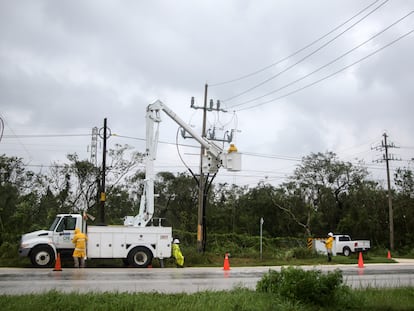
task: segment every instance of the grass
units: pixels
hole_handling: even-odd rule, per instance
[[[297,266],[306,265],[316,265],[327,264],[326,256],[320,255],[315,255],[308,258],[297,258],[294,253],[288,250],[284,250],[276,254],[264,254],[262,260],[257,254],[249,256],[234,256],[230,255],[229,259],[232,267],[254,266],[278,266],[293,265]],[[224,258],[224,254],[210,253],[201,254],[194,251],[186,253],[184,251],[185,261],[185,266],[190,267],[219,267],[223,265]],[[0,258],[0,267],[32,267],[29,258]],[[125,267],[121,259],[112,259],[100,260],[91,260],[87,262],[88,267]],[[364,255],[364,263],[392,263],[396,261],[390,260],[383,256],[368,253]],[[358,264],[358,255],[354,254],[348,257],[340,256],[334,256],[333,260],[330,264]],[[71,258],[62,258],[62,267],[71,267],[73,263]],[[164,260],[164,267],[176,267],[172,258]],[[161,267],[158,260],[153,260],[153,268]]]
[[[131,310],[189,310],[193,311],[202,310],[282,310],[310,311],[317,310],[374,310],[378,311],[387,310],[413,310],[414,302],[414,292],[411,288],[355,290],[352,297],[356,302],[353,307],[344,308],[339,305],[328,307],[326,309],[309,304],[302,304],[298,302],[286,300],[269,293],[261,293],[242,288],[237,288],[231,291],[225,291],[215,292],[209,291],[190,294],[130,293],[91,293],[83,294],[75,293],[65,294],[54,291],[44,294],[11,296],[13,295],[0,295],[0,303],[3,310],[26,310],[31,311],[40,310],[44,311],[53,310]]]
[[[375,311],[398,310],[403,311],[405,310],[410,311],[414,310],[414,292],[413,288],[397,288],[393,289],[375,289],[355,290],[355,294],[362,300],[364,301],[363,306],[363,310],[370,311],[370,310]]]

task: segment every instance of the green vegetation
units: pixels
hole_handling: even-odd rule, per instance
[[[342,273],[338,270],[324,274],[319,270],[305,271],[299,268],[291,267],[286,268],[282,268],[280,272],[272,270],[265,274],[257,284],[256,289],[258,292],[269,293],[273,294],[282,300],[288,300],[292,302],[299,302],[306,305],[313,305],[319,307],[331,307],[347,309],[360,304],[360,303],[353,298],[349,287],[343,285]]]
[[[196,240],[198,189],[193,177],[185,173],[173,174],[169,172],[159,172],[155,181],[155,217],[165,218],[164,225],[173,226],[174,237],[180,238],[187,265],[221,265],[224,254],[229,251],[234,264],[247,265],[267,265],[295,263],[298,259],[318,263],[324,260],[306,250],[306,238],[310,236],[324,236],[330,231],[349,234],[356,239],[371,239],[371,245],[379,250],[378,258],[385,256],[389,240],[387,191],[378,182],[370,180],[366,168],[341,161],[331,152],[313,154],[304,157],[293,174],[277,187],[263,182],[254,187],[243,187],[227,184],[212,184],[208,195],[206,213],[206,243],[205,254],[201,255],[195,250]],[[89,214],[96,216],[95,222],[89,221],[90,226],[99,223],[99,205],[97,201],[98,181],[101,172],[88,161],[79,159],[75,153],[68,156],[68,163],[63,165],[52,164],[51,169],[40,173],[35,173],[27,169],[22,159],[0,155],[0,263],[16,265],[25,264],[16,258],[20,238],[23,233],[48,228],[57,213],[77,213],[86,207]],[[137,214],[144,175],[142,170],[138,168],[142,158],[140,154],[131,152],[129,146],[116,146],[115,150],[110,150],[108,154],[111,165],[106,179],[107,195],[105,206],[105,219],[108,224],[122,224],[124,216]],[[403,168],[395,170],[393,198],[395,249],[393,256],[414,255],[414,175],[412,170]],[[259,220],[264,217],[263,234],[263,260],[259,262]],[[338,261],[349,261],[338,257]]]

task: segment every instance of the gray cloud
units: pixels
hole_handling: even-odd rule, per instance
[[[169,105],[184,119],[200,128],[201,116],[189,107],[191,96],[195,96],[198,105],[202,105],[204,83],[212,84],[237,78],[274,63],[316,39],[353,15],[373,1],[309,1],[299,0],[286,2],[264,1],[155,1],[147,2],[125,1],[17,1],[0,1],[0,92],[1,114],[7,124],[5,135],[24,133],[60,133],[87,132],[94,126],[102,127],[103,117],[108,117],[111,129],[118,134],[145,138],[145,106],[159,98]],[[282,99],[238,113],[236,118],[229,116],[210,116],[211,125],[234,127],[242,131],[237,134],[236,141],[241,151],[283,155],[299,158],[313,152],[331,150],[339,152],[363,145],[365,151],[343,154],[350,158],[360,155],[370,160],[373,156],[369,152],[371,142],[380,141],[384,131],[402,145],[412,147],[413,91],[410,80],[414,67],[412,59],[413,39],[413,34],[363,62],[314,86]],[[308,50],[285,62],[244,80],[220,86],[209,86],[209,97],[222,100],[225,108],[272,91],[312,71],[357,45],[412,10],[407,1],[394,1],[387,4],[323,49],[269,82],[232,101],[224,100],[254,86],[298,61]],[[266,98],[274,98],[295,90],[340,69],[413,29],[413,20],[411,16],[367,45],[305,80]],[[74,148],[61,149],[60,142],[54,142],[55,151],[34,151],[30,161],[44,164],[70,153]],[[17,142],[9,138],[1,140],[2,149],[9,155],[28,156],[21,144],[31,145],[30,141]],[[261,159],[246,159],[246,170],[275,170],[287,164],[279,159],[261,168]],[[175,142],[176,126],[164,116],[160,135],[162,140]],[[412,149],[400,149],[405,158],[413,158]],[[123,140],[138,148],[143,148],[142,142]],[[89,145],[89,138],[85,138],[80,144]],[[84,157],[88,156],[85,146],[81,152]],[[235,106],[231,111],[245,106]]]

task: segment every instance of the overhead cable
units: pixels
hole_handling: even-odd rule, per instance
[[[331,39],[326,42],[319,47],[314,50],[297,61],[276,74],[265,80],[249,88],[244,91],[221,101],[226,103],[247,93],[271,81],[301,63],[321,50],[333,42],[338,38],[358,24],[380,8],[390,0],[386,0],[352,24]]]
[[[229,108],[232,108],[244,105],[263,98],[270,95],[280,91],[298,82],[303,80],[316,73],[329,66],[348,55],[369,42],[376,38],[382,34],[414,13],[414,11],[412,11],[407,14],[396,21],[382,30],[361,43],[331,61],[327,63],[307,74],[284,85],[275,90],[272,91],[265,94],[238,104],[230,105]]]
[[[263,68],[237,78],[232,79],[230,80],[217,83],[210,84],[209,87],[214,87],[223,85],[239,81],[250,77],[262,72],[283,62],[305,50],[328,36],[361,14],[372,6],[380,0],[376,0],[360,11],[327,33],[308,44],[289,55]]]
[[[40,138],[59,137],[83,137],[90,136],[90,134],[29,134],[19,135],[13,134],[15,135],[5,135],[4,138]]]
[[[317,80],[302,87],[296,89],[292,91],[280,96],[263,102],[258,104],[236,110],[236,111],[240,111],[247,110],[258,107],[271,102],[277,101],[297,93],[303,90],[315,85],[336,75],[363,61],[380,52],[386,48],[394,44],[404,38],[408,36],[414,32],[414,29],[401,36],[387,44],[365,56],[350,64],[336,71]]]

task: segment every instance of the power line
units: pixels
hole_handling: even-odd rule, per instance
[[[249,92],[263,85],[272,80],[291,69],[318,52],[324,48],[348,31],[358,24],[366,18],[384,5],[384,4],[390,0],[386,0],[374,9],[352,24],[344,30],[310,53],[306,55],[296,62],[292,64],[283,70],[274,75],[267,79],[251,87],[244,91],[223,100],[225,103]]]
[[[313,82],[306,85],[276,98],[271,99],[258,104],[254,105],[244,108],[236,110],[237,111],[241,111],[250,109],[258,107],[268,103],[276,101],[287,97],[297,93],[303,90],[315,85],[336,75],[344,71],[357,64],[358,64],[372,56],[380,52],[386,48],[394,44],[404,38],[408,36],[414,32],[414,29],[401,36],[387,44],[363,57],[352,63],[348,65],[343,67],[340,69]]]
[[[241,76],[241,77],[222,82],[210,84],[210,87],[214,87],[223,85],[242,80],[255,75],[264,71],[279,64],[292,57],[307,49],[331,34],[361,14],[372,6],[380,0],[376,0],[344,22],[340,24],[333,29],[327,33],[308,44],[289,55],[263,68],[248,74]]]
[[[279,155],[275,155],[263,154],[247,152],[242,152],[243,156],[249,156],[266,158],[270,158],[283,160],[294,161],[301,161],[302,159],[297,157],[283,156]]]
[[[31,154],[24,144],[23,144],[19,138],[14,132],[12,128],[3,120],[3,117],[2,119],[3,125],[4,127],[4,123],[12,133],[13,133],[15,138],[17,138],[17,139],[19,143],[22,147],[26,153],[29,157],[31,159],[32,159],[32,155]],[[3,135],[2,138],[8,138],[9,135]]]
[[[316,73],[329,66],[348,55],[369,42],[376,38],[397,24],[401,22],[408,17],[414,13],[414,11],[412,11],[407,14],[377,33],[348,51],[337,57],[331,61],[321,66],[309,73],[282,86],[277,89],[257,97],[235,105],[228,106],[232,108],[239,106],[245,105],[246,104],[263,98],[269,95],[273,94],[282,90],[298,82],[303,80]]]
[[[19,135],[13,134],[15,135],[4,135],[4,138],[10,138],[8,139],[18,138],[16,139],[23,138],[49,138],[58,137],[56,138],[63,137],[82,137],[91,136],[91,134],[29,134]]]

